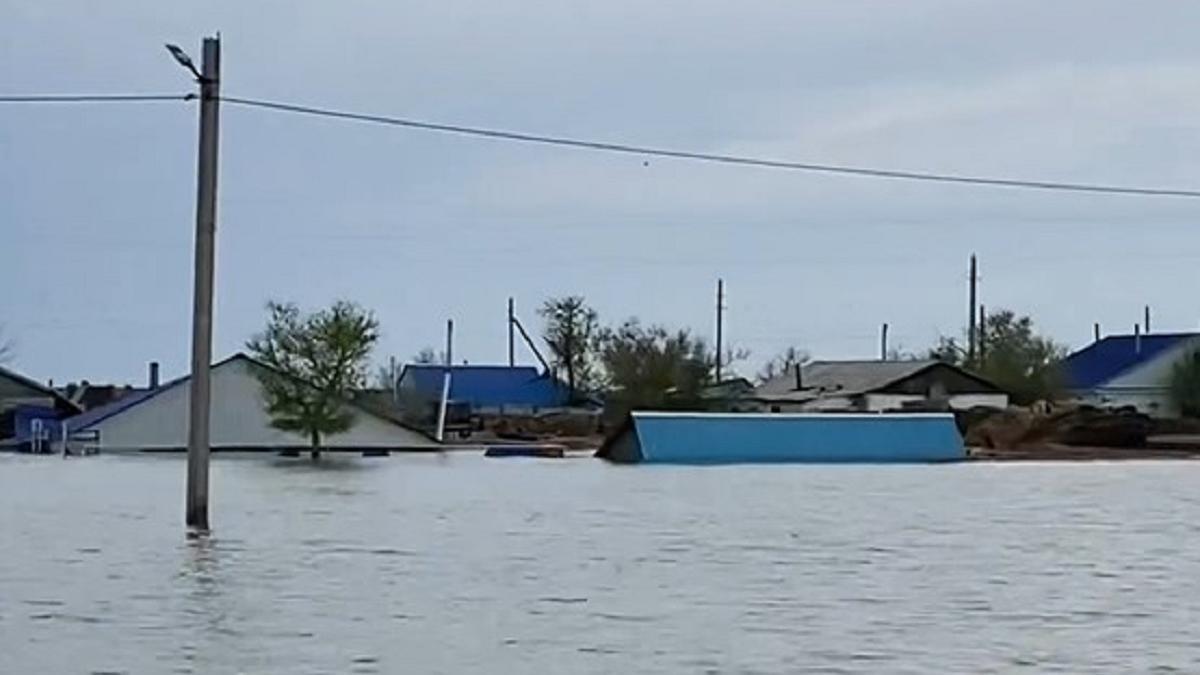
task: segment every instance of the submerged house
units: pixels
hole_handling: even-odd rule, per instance
[[[762,410],[773,412],[880,412],[910,408],[942,407],[957,410],[979,407],[1006,408],[1009,402],[1008,393],[981,376],[954,365],[934,360],[869,360],[865,361],[814,361],[765,382],[755,389],[753,397]]]
[[[0,446],[27,451],[36,450],[39,445],[61,436],[60,420],[80,412],[79,406],[52,388],[6,368],[0,367]]]
[[[155,388],[125,396],[110,404],[90,410],[66,421],[72,451],[94,449],[107,452],[122,451],[181,451],[187,448],[190,376],[185,376]],[[310,441],[302,435],[273,428],[266,410],[260,384],[254,373],[255,369],[269,367],[243,354],[238,354],[212,366],[210,441],[213,450],[285,451],[307,449]],[[439,446],[426,435],[347,402],[346,406],[354,414],[355,422],[349,431],[322,437],[321,445],[324,450],[362,451],[435,449]]]
[[[1174,366],[1200,350],[1200,333],[1160,333],[1139,335],[1116,335],[1105,337],[1069,355],[1063,362],[1063,374],[1070,397],[1079,402],[1104,407],[1132,406],[1140,412],[1157,417],[1169,417],[1177,414],[1169,394],[1169,382]]]
[[[567,407],[571,404],[569,388],[553,376],[539,372],[536,368],[526,366],[409,364],[404,367],[397,381],[397,395],[402,404],[417,401],[440,401],[446,373],[450,373],[449,402],[478,414],[511,414],[534,413]]]

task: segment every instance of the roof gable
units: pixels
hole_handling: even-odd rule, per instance
[[[142,391],[125,396],[110,404],[93,409],[67,419],[68,429],[72,432],[90,428],[103,421],[141,404],[165,392],[187,384],[190,380],[190,373],[163,384],[156,389]],[[271,366],[257,360],[244,353],[240,352],[210,366],[214,370],[235,362],[244,362],[254,367],[272,370]],[[409,427],[390,417],[382,415],[351,400],[345,402],[356,411],[401,427],[425,435],[422,431]]]
[[[1087,390],[1101,385],[1138,366],[1158,358],[1174,348],[1193,341],[1200,346],[1200,333],[1170,333],[1172,334],[1123,335],[1109,336],[1069,355],[1063,362],[1063,371],[1068,388],[1074,390]]]
[[[798,399],[813,398],[821,394],[836,394],[850,396],[880,391],[936,368],[946,368],[992,392],[1002,391],[999,387],[976,374],[954,365],[936,360],[921,360],[813,361],[801,367],[801,379],[802,389],[797,389],[794,372],[781,375],[762,384],[754,391],[758,397]]]
[[[0,377],[43,396],[53,399],[57,405],[65,406],[67,410],[76,411],[80,409],[78,405],[70,400],[54,389],[12,370],[0,366]]]

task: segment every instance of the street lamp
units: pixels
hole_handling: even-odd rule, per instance
[[[195,66],[191,58],[179,46],[169,43],[164,45],[168,51],[177,62],[192,73],[198,82],[203,82],[204,78]]]

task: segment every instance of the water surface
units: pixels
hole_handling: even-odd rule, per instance
[[[494,460],[456,455],[334,460],[316,468],[306,461],[221,457],[213,463],[213,536],[188,542],[181,528],[184,464],[179,457],[0,458],[0,673],[528,673],[776,673],[1199,672],[1200,659],[1200,463],[1156,463],[894,466],[615,467],[589,460]]]

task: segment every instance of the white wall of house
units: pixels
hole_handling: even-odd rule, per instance
[[[305,436],[273,429],[265,411],[259,383],[250,370],[250,361],[235,359],[224,363],[212,370],[211,446],[215,448],[264,448],[306,447],[310,443]],[[177,449],[186,447],[190,391],[186,380],[160,392],[148,399],[97,423],[91,428],[99,432],[99,447],[105,451],[127,450]],[[423,435],[356,409],[354,426],[347,432],[322,438],[324,448],[363,448],[386,449],[435,447],[435,443]]]
[[[1165,387],[1110,387],[1106,386],[1085,392],[1078,392],[1075,398],[1077,402],[1105,408],[1111,408],[1132,406],[1140,412],[1155,417],[1177,417],[1177,412],[1170,399],[1169,390]]]
[[[967,410],[978,407],[998,409],[1004,409],[1008,407],[1009,403],[1009,396],[1004,393],[988,393],[986,394],[962,394],[954,395],[949,398],[949,403],[951,408],[957,410]]]
[[[950,396],[947,402],[950,408],[956,410],[966,410],[977,407],[984,407],[1002,409],[1008,406],[1008,396],[1002,393],[996,394],[981,394],[960,394]],[[931,400],[927,397],[918,395],[898,394],[867,394],[866,399],[866,411],[877,412],[902,409],[905,404],[921,404]]]
[[[866,406],[861,408],[857,399],[847,396],[832,396],[801,402],[759,402],[762,411],[790,412],[836,412],[851,411],[882,412],[902,409],[907,403],[922,403],[928,400],[926,396],[903,394],[867,394],[862,400]],[[1007,394],[964,394],[951,396],[948,402],[951,408],[957,410],[966,410],[977,407],[1004,409],[1010,404]]]
[[[902,408],[905,403],[918,403],[926,401],[926,397],[917,395],[895,394],[867,394],[865,397],[865,410],[869,412],[880,412],[888,410],[897,410]]]

